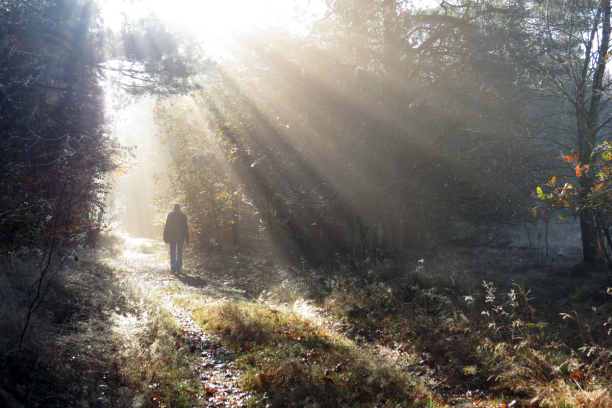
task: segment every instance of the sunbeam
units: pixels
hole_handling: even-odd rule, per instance
[[[229,58],[231,54],[228,49],[236,46],[236,41],[242,36],[262,29],[285,29],[296,34],[304,32],[312,22],[321,17],[324,10],[323,1],[317,0],[273,0],[257,1],[241,0],[229,2],[207,0],[203,1],[179,0],[170,2],[161,0],[107,0],[101,3],[103,20],[107,26],[117,28],[121,26],[124,17],[131,19],[143,18],[152,13],[169,25],[179,27],[197,36],[206,46],[207,53],[216,58]]]
[[[599,408],[612,406],[612,302],[612,75],[612,0],[234,0],[4,0],[0,9],[0,401],[0,407],[350,407],[540,407]]]

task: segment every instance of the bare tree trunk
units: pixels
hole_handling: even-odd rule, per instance
[[[610,23],[611,7],[609,1],[603,1],[593,24],[590,41],[585,51],[585,57],[577,103],[577,118],[579,145],[580,154],[579,159],[581,165],[588,165],[592,163],[592,156],[596,141],[596,137],[599,130],[599,120],[601,108],[601,100],[603,92],[603,82],[610,39]],[[584,262],[593,264],[597,261],[597,232],[594,215],[591,211],[582,211],[580,215],[580,221]],[[597,66],[593,75],[589,108],[587,112],[585,96],[588,78],[588,67],[591,61],[591,48],[596,37],[599,25],[599,16],[603,13],[601,38],[597,55]],[[579,180],[581,198],[586,198],[592,186],[593,175],[589,172],[583,172]]]

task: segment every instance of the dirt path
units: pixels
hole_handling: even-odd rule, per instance
[[[194,322],[190,312],[176,305],[172,300],[174,295],[188,293],[208,296],[217,291],[201,278],[184,273],[178,276],[171,273],[167,259],[167,248],[162,242],[146,239],[132,238],[126,240],[127,246],[121,256],[114,258],[108,258],[104,261],[116,271],[115,275],[134,286],[150,292],[159,302],[161,306],[171,313],[182,332],[189,338],[190,350],[196,357],[191,369],[199,375],[206,400],[201,400],[198,406],[208,407],[241,406],[251,397],[250,393],[240,391],[237,382],[240,372],[233,367],[233,363],[225,357],[231,353],[222,344],[218,336],[205,332]]]
[[[190,311],[177,306],[173,299],[179,295],[189,294],[208,299],[232,298],[245,302],[249,302],[244,289],[244,282],[235,282],[231,280],[207,279],[204,274],[186,268],[180,276],[171,274],[167,259],[167,246],[158,241],[143,239],[128,239],[126,249],[120,257],[105,260],[116,272],[117,277],[152,293],[159,301],[161,305],[171,313],[180,329],[189,339],[191,353],[195,356],[191,369],[199,375],[202,392],[197,406],[244,406],[252,397],[254,393],[242,392],[238,382],[242,372],[236,368],[230,356],[234,351],[227,349],[220,336],[206,332],[194,321]],[[496,407],[484,402],[485,398],[476,390],[469,390],[467,386],[451,385],[436,377],[436,372],[428,367],[427,357],[413,355],[401,345],[379,344],[375,341],[366,341],[353,335],[345,326],[322,315],[312,317],[320,321],[324,319],[329,330],[335,331],[357,346],[365,353],[396,367],[421,382],[425,381],[439,397],[439,406],[470,407]]]

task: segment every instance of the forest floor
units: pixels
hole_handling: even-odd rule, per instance
[[[261,250],[221,255],[204,255],[187,248],[182,274],[171,274],[166,245],[159,241],[127,238],[117,252],[84,250],[74,268],[98,268],[98,274],[114,281],[108,300],[122,298],[121,305],[96,303],[106,323],[94,330],[86,316],[59,335],[57,352],[65,359],[83,356],[81,377],[94,377],[84,400],[98,401],[88,406],[197,407],[263,406],[278,407],[539,407],[611,407],[610,339],[606,332],[612,303],[598,274],[569,268],[572,260],[547,270],[531,267],[528,251],[491,249],[445,254],[424,261],[405,259],[403,264],[372,267],[361,276],[344,268],[334,274],[304,270],[283,262],[270,251]],[[571,340],[558,335],[566,331]],[[565,310],[568,314],[564,320],[559,314]]]
[[[293,273],[289,267],[274,264],[265,252],[198,259],[193,253],[185,255],[187,266],[180,275],[170,274],[166,245],[158,241],[142,239],[128,239],[125,251],[119,256],[94,259],[82,256],[80,262],[103,262],[112,270],[115,277],[146,292],[148,299],[154,299],[173,316],[183,337],[175,343],[175,352],[188,351],[182,358],[189,371],[182,374],[185,378],[156,375],[168,381],[156,383],[139,399],[144,406],[179,406],[172,397],[177,397],[185,380],[192,383],[191,398],[181,404],[197,406],[352,406],[355,402],[361,406],[410,405],[441,406],[500,407],[499,397],[488,398],[480,389],[463,384],[449,384],[437,374],[426,354],[415,353],[404,345],[389,340],[389,336],[379,339],[369,338],[363,330],[360,336],[348,321],[334,318],[330,312],[298,298],[309,297],[314,281],[308,287],[298,278],[291,283]],[[302,366],[283,373],[284,379],[269,369],[279,361],[290,361]],[[267,387],[275,379],[285,383],[278,387]],[[265,326],[260,320],[274,322]],[[122,330],[130,330],[129,325],[123,325]]]

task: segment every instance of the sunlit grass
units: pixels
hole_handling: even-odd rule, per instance
[[[163,308],[151,287],[143,282],[131,283],[129,270],[110,264],[110,253],[118,254],[118,247],[127,247],[128,239],[116,236],[110,241],[105,237],[107,247],[99,251],[89,250],[79,252],[79,260],[70,262],[52,286],[43,312],[48,321],[35,320],[32,333],[25,344],[27,352],[17,354],[5,348],[11,345],[4,332],[0,343],[3,359],[0,375],[4,384],[0,398],[0,405],[10,407],[22,406],[18,399],[27,396],[33,406],[84,406],[95,407],[123,406],[158,407],[193,407],[198,395],[203,392],[196,376],[189,368],[194,360],[188,340],[168,311]],[[18,263],[23,277],[31,266]],[[1,315],[5,324],[10,323],[7,315],[8,309],[3,309]],[[0,288],[6,284],[6,275],[0,282]],[[20,315],[12,318],[19,323]],[[13,291],[13,298],[19,294]],[[16,391],[16,398],[10,395]]]
[[[323,285],[314,286],[318,292],[303,290],[321,282],[305,270],[294,282],[287,275],[278,280],[269,277],[282,271],[268,264],[267,279],[257,286],[261,296],[226,298],[210,293],[184,293],[178,285],[172,288],[174,302],[190,311],[204,330],[213,334],[231,351],[228,357],[241,373],[239,387],[256,395],[250,403],[255,406],[265,401],[275,406],[285,406],[296,401],[304,402],[304,406],[325,406],[325,401],[340,400],[350,405],[423,406],[448,406],[449,399],[473,401],[479,407],[509,407],[514,400],[526,407],[608,407],[611,403],[610,337],[607,333],[605,305],[594,311],[582,304],[592,296],[603,296],[592,289],[572,301],[581,286],[596,285],[597,277],[580,278],[567,275],[562,266],[545,272],[537,268],[527,270],[515,261],[516,251],[483,250],[477,255],[462,251],[428,258],[424,265],[409,268],[397,266],[380,267],[363,276],[348,278],[342,274],[328,275]],[[585,309],[564,319],[557,312],[581,306]],[[252,270],[246,267],[228,276],[229,283]],[[249,261],[262,267],[256,257]],[[303,299],[299,293],[307,294],[312,300]],[[199,272],[206,279],[206,269]]]
[[[387,271],[383,267],[363,279],[336,278],[327,282],[327,289],[314,298],[323,299],[318,304],[288,296],[286,303],[247,302],[219,301],[206,303],[194,297],[181,297],[181,304],[195,312],[201,324],[231,344],[246,370],[244,385],[251,390],[266,390],[258,376],[272,384],[273,393],[292,395],[292,388],[278,390],[285,384],[281,379],[296,376],[313,382],[326,375],[319,368],[341,363],[348,354],[376,366],[379,356],[384,356],[413,374],[402,378],[408,384],[417,384],[414,374],[423,381],[441,381],[454,387],[468,384],[487,391],[485,395],[473,396],[483,406],[507,406],[513,400],[523,400],[529,406],[555,407],[608,406],[610,399],[609,387],[612,375],[609,359],[611,338],[606,333],[604,305],[597,312],[572,314],[564,320],[558,313],[564,306],[552,308],[550,304],[579,278],[564,275],[563,268],[549,272],[563,274],[554,278],[555,285],[538,270],[528,271],[511,261],[512,253],[490,251],[498,263],[483,274],[478,266],[490,263],[484,252],[472,261],[460,258],[462,253],[452,253],[415,270],[408,270],[402,275],[397,268]],[[264,359],[267,372],[249,364],[250,350],[242,351],[245,345],[252,346],[255,354]],[[410,390],[418,389],[441,402],[445,396],[431,393],[426,386],[412,385]],[[313,350],[325,351],[325,357],[318,356],[313,368],[305,368],[312,359],[308,353]],[[349,379],[328,371],[335,384]],[[376,372],[360,364],[356,371]],[[288,293],[291,283],[279,286]],[[482,278],[496,283],[483,286]],[[534,292],[526,292],[525,284],[529,284]],[[523,283],[512,286],[512,279]],[[271,294],[277,284],[268,287]],[[564,303],[569,310],[574,306]]]
[[[545,292],[552,300],[579,278],[558,275],[554,286],[535,272],[529,280],[523,268],[514,269],[498,251],[486,253],[497,258],[498,268],[491,267],[484,277],[497,283],[482,284],[483,274],[458,252],[411,268],[395,266],[380,267],[361,277],[329,275],[318,287],[308,271],[302,271],[302,277],[292,282],[282,269],[268,263],[266,276],[280,275],[256,285],[261,294],[223,290],[250,274],[249,263],[263,267],[260,257],[239,256],[224,265],[239,265],[218,288],[204,270],[192,265],[191,275],[175,279],[159,270],[123,269],[82,258],[79,272],[65,282],[88,319],[75,322],[59,339],[57,373],[85,385],[97,381],[117,388],[108,395],[115,401],[135,401],[144,406],[193,406],[200,400],[215,401],[214,389],[200,378],[194,364],[201,364],[188,336],[165,309],[162,297],[188,311],[198,325],[225,351],[213,357],[213,363],[227,364],[239,379],[230,386],[250,394],[250,406],[328,406],[331,402],[353,406],[375,406],[446,407],[452,402],[470,400],[479,407],[509,407],[514,400],[526,407],[611,407],[612,351],[604,305],[597,310],[569,313],[565,319],[543,307],[545,299],[536,300]],[[532,293],[507,281],[513,279],[531,282]],[[134,240],[132,251],[153,252]],[[100,395],[90,391],[79,396],[84,402]],[[207,264],[222,269],[221,258]],[[476,263],[485,264],[489,261],[481,254]],[[304,286],[317,288],[318,293],[303,290]],[[212,287],[188,286],[204,282]],[[132,278],[141,278],[135,287]],[[145,258],[134,257],[136,264]],[[456,265],[466,266],[457,272]],[[312,298],[299,297],[300,292]]]
[[[482,389],[489,389],[489,405],[498,407],[495,394],[505,396],[498,404],[507,404],[511,400],[522,400],[526,407],[608,407],[611,403],[612,367],[610,363],[612,340],[606,328],[607,316],[600,312],[604,307],[590,309],[584,306],[585,299],[573,304],[562,298],[562,293],[576,281],[584,281],[584,278],[570,277],[561,268],[549,272],[545,280],[537,269],[531,279],[521,267],[514,270],[504,263],[503,253],[495,251],[499,267],[490,267],[486,277],[492,281],[483,285],[478,268],[468,269],[462,280],[451,269],[443,270],[444,260],[428,268],[418,267],[404,276],[391,288],[383,280],[378,282],[338,281],[326,301],[326,309],[337,319],[346,319],[353,334],[375,337],[379,343],[397,342],[408,348],[427,364],[437,368],[438,376],[445,377],[449,384],[471,384]],[[559,313],[579,306],[586,310],[565,315]],[[529,283],[532,292],[522,284],[510,285],[514,279]],[[593,286],[599,280],[594,276],[589,279]],[[488,263],[490,259],[481,257],[479,263]],[[593,292],[599,303],[606,301]],[[468,266],[470,262],[463,262],[462,266]]]
[[[113,282],[112,274],[114,270],[99,261],[89,265],[86,261],[80,265],[81,273],[89,267],[96,268],[108,277],[108,285],[117,285],[111,290],[103,290],[98,286],[91,305],[95,310],[84,309],[80,312],[88,316],[87,320],[78,323],[59,338],[59,343],[70,344],[70,355],[82,356],[75,360],[68,359],[64,364],[59,363],[57,368],[67,376],[83,376],[90,379],[97,379],[117,389],[109,394],[104,399],[150,407],[172,406],[177,407],[192,407],[194,396],[201,392],[196,376],[188,368],[193,360],[186,337],[176,324],[173,317],[163,308],[148,287],[135,287],[126,282]],[[94,391],[89,398],[96,398]],[[103,312],[97,316],[96,310]]]
[[[323,406],[331,400],[358,406],[369,406],[373,403],[392,403],[396,406],[412,406],[418,381],[406,374],[398,364],[371,356],[352,341],[313,318],[311,310],[303,303],[298,302],[296,309],[286,306],[228,301],[205,302],[193,296],[187,297],[182,296],[177,299],[178,304],[191,310],[197,322],[206,330],[217,334],[234,354],[236,368],[242,371],[240,383],[245,390],[255,391],[258,396],[252,403],[256,405],[259,399],[274,406],[284,406],[301,401],[300,406]],[[423,402],[429,398],[424,391]]]

